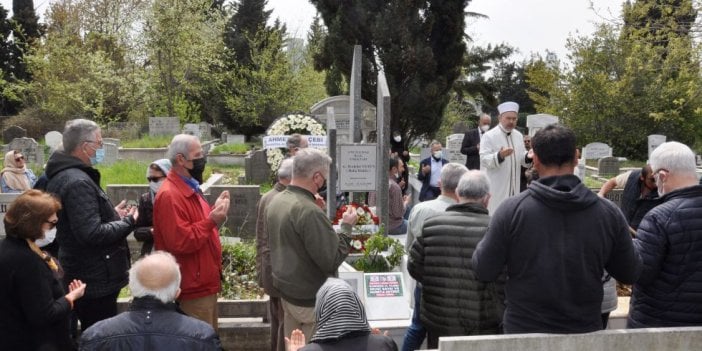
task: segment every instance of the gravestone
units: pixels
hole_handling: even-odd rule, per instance
[[[32,138],[28,138],[25,137],[21,138],[17,138],[11,141],[6,148],[6,152],[9,152],[11,150],[20,150],[25,157],[26,163],[31,164],[40,165],[44,166],[44,155],[43,148]]]
[[[208,203],[214,204],[217,198],[223,191],[228,190],[230,194],[230,203],[228,219],[225,225],[231,233],[229,236],[237,236],[243,239],[253,239],[255,236],[255,229],[257,210],[257,204],[261,197],[260,190],[258,185],[214,185],[209,188],[209,194],[207,197]]]
[[[18,126],[13,125],[3,130],[3,139],[5,143],[9,143],[13,140],[17,138],[23,138],[27,136],[27,133],[25,129]]]
[[[349,143],[358,143],[362,141],[361,122],[362,111],[361,104],[362,98],[361,94],[362,70],[362,45],[354,45],[352,60],[352,65],[350,81],[350,96],[349,107],[350,115],[349,119],[350,123],[349,128]]]
[[[104,142],[104,138],[103,141],[103,147],[105,151],[105,156],[103,162],[106,165],[111,165],[113,164],[118,160],[119,152],[118,146],[115,144],[107,142]]]
[[[198,124],[190,123],[186,123],[183,127],[182,133],[185,134],[193,135],[199,138],[201,138],[200,133],[200,128]]]
[[[386,273],[364,273],[364,299],[368,320],[394,320],[407,319],[410,317],[408,300],[405,291],[403,280],[402,272],[388,272]]]
[[[62,144],[62,135],[60,132],[56,131],[51,131],[45,134],[45,142],[48,147],[49,147],[51,152],[55,151],[56,150],[58,146]]]
[[[212,127],[209,123],[205,122],[202,122],[198,124],[199,132],[199,138],[204,141],[211,140],[212,138]]]
[[[666,142],[667,137],[664,135],[653,134],[648,136],[648,157],[650,160],[651,153],[661,144]]]
[[[109,122],[107,126],[107,135],[114,136],[119,136],[120,138],[131,139],[139,139],[141,132],[139,123],[135,122]]]
[[[267,162],[266,150],[255,150],[244,158],[245,164],[245,178],[247,184],[261,184],[270,180],[271,172],[270,167]]]
[[[443,150],[443,158],[447,159],[450,162],[454,162],[459,163],[465,165],[467,158],[467,156],[461,153],[461,148],[463,140],[465,134],[457,134],[459,133],[447,136],[446,141],[446,146]]]
[[[464,121],[459,121],[455,123],[454,123],[452,127],[452,132],[453,134],[457,134],[461,133],[464,134],[470,130],[470,128],[468,124]]]
[[[606,157],[612,157],[612,148],[607,144],[599,142],[594,142],[586,145],[583,149],[583,159],[598,159]]]
[[[350,97],[347,95],[340,95],[327,98],[313,105],[310,111],[315,118],[327,128],[327,107],[333,107],[336,126],[337,128],[337,143],[344,144],[352,143],[350,135]],[[361,123],[362,141],[366,142],[370,142],[369,136],[372,131],[375,131],[376,117],[376,109],[372,104],[365,100],[361,100],[362,119]]]
[[[378,169],[377,154],[377,144],[343,144],[338,146],[338,163],[339,191],[355,191],[359,192],[368,191],[377,191],[377,185],[377,170],[383,170],[387,169],[387,165]]]
[[[175,135],[180,133],[180,122],[178,117],[149,117],[149,135],[152,136],[171,135]]]
[[[115,145],[119,148],[120,146],[120,139],[118,138],[103,138],[103,143],[109,143]]]
[[[245,139],[245,135],[233,134],[235,135],[230,134],[226,134],[226,137],[225,142],[228,144],[243,144],[246,142]]]
[[[528,129],[528,136],[534,136],[536,132],[545,127],[551,124],[559,123],[559,117],[547,114],[535,114],[533,115],[528,115],[527,118],[526,125]]]
[[[5,236],[4,221],[4,217],[8,209],[10,204],[21,194],[15,193],[10,194],[0,193],[0,238],[4,238]]]
[[[377,212],[380,222],[384,227],[384,234],[387,234],[387,230],[389,222],[389,179],[387,169],[389,163],[390,135],[391,111],[391,97],[384,71],[380,70],[377,75],[377,115],[376,120],[377,142],[377,146],[376,150],[377,154],[376,163],[377,174],[376,185],[376,190],[378,201]]]
[[[618,175],[620,172],[620,162],[618,157],[606,157],[598,159],[598,176],[603,177],[609,178]]]
[[[116,206],[123,200],[127,201],[130,204],[138,204],[139,199],[141,195],[149,190],[149,186],[146,184],[139,184],[121,185],[111,184],[107,186],[105,191],[112,204]],[[143,174],[145,175],[146,171],[145,167]],[[144,183],[146,180],[144,177]]]

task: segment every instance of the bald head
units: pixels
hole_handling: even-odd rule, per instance
[[[129,286],[133,296],[138,297],[151,296],[156,298],[165,303],[171,302],[175,300],[180,292],[179,288],[181,279],[179,267],[174,257],[169,253],[162,251],[155,251],[155,252],[137,261],[132,267],[129,272]]]

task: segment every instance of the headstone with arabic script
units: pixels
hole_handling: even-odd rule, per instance
[[[443,149],[445,154],[446,155],[442,156],[450,162],[454,162],[462,164],[465,164],[467,156],[461,153],[461,148],[463,140],[465,134],[457,134],[459,133],[447,136],[446,141],[446,147]]]

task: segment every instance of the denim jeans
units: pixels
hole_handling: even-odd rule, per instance
[[[426,330],[421,323],[420,314],[420,305],[422,288],[420,283],[417,283],[414,293],[415,302],[411,325],[407,329],[406,335],[405,335],[401,351],[411,351],[420,349],[426,335]]]

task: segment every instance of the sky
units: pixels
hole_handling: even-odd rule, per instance
[[[488,44],[506,43],[520,50],[514,58],[528,58],[532,52],[545,54],[546,50],[554,52],[563,60],[567,52],[565,46],[567,38],[572,35],[588,35],[594,31],[594,23],[617,20],[621,11],[622,0],[472,0],[466,10],[486,15],[485,19],[467,19],[466,33],[473,39],[476,45],[484,46]],[[305,38],[316,11],[308,0],[268,0],[268,9],[273,9],[272,18],[279,18],[287,24],[288,31],[292,36]],[[38,14],[43,15],[50,0],[35,0]],[[0,0],[1,4],[7,9],[11,9],[12,0]]]

